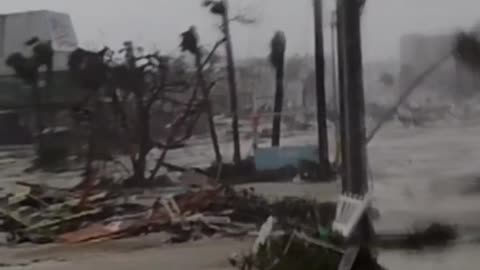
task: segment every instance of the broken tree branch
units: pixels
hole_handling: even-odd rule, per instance
[[[177,135],[178,137],[178,132],[180,128],[188,119],[191,115],[191,112],[196,110],[193,109],[196,93],[193,93],[190,99],[189,104],[191,104],[189,108],[185,110],[183,114],[178,118],[175,121],[172,125],[168,136],[166,141],[166,145],[171,145],[174,140]],[[155,165],[151,172],[150,176],[150,180],[153,180],[156,175],[160,169],[169,150],[168,148],[165,148],[157,160]],[[210,94],[212,88],[215,86],[215,81],[208,86],[207,94]],[[198,112],[201,113],[201,111]]]
[[[451,52],[441,58],[430,66],[415,79],[404,91],[399,98],[395,104],[380,120],[374,128],[368,135],[366,139],[367,145],[374,137],[387,121],[393,117],[398,110],[398,109],[405,101],[417,88],[425,79],[452,56],[452,52]]]
[[[215,54],[216,50],[225,42],[226,42],[226,38],[224,38],[220,40],[216,42],[216,43],[210,52],[207,56],[203,61],[202,66],[201,64],[202,71],[206,65],[210,62],[212,58]]]

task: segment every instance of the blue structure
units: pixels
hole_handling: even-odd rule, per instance
[[[254,158],[256,169],[260,171],[265,170],[274,170],[290,166],[298,168],[299,162],[303,160],[318,163],[318,158],[319,158],[317,146],[313,145],[305,145],[301,146],[288,146],[280,147],[264,148],[260,148],[255,150]]]

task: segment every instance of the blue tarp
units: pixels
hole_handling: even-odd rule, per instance
[[[298,165],[301,160],[316,162],[318,163],[318,151],[316,146],[312,145],[306,145],[302,146],[288,146],[282,147],[262,148],[256,149],[254,157],[255,165],[257,170],[274,170],[282,168],[288,166],[292,166],[298,168]]]

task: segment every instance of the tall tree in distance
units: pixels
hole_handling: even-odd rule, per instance
[[[239,16],[232,19],[229,16],[229,10],[227,0],[207,0],[203,2],[203,7],[209,7],[212,14],[222,17],[222,23],[221,27],[225,40],[225,44],[227,61],[228,81],[230,93],[230,108],[232,119],[232,127],[234,147],[234,152],[233,159],[234,163],[238,165],[241,160],[240,139],[239,135],[238,112],[237,83],[236,85],[236,74],[231,35],[230,30],[230,22],[233,20],[243,20],[245,19]]]
[[[276,76],[276,86],[274,106],[274,112],[272,132],[272,146],[280,146],[281,128],[281,124],[283,104],[284,90],[284,71],[285,61],[286,39],[285,34],[281,31],[277,31],[274,35],[271,41],[270,61],[275,70]]]

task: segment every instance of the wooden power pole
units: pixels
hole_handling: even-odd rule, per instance
[[[329,157],[328,136],[326,117],[326,104],[325,81],[325,67],[324,50],[323,27],[322,0],[313,0],[314,10],[315,32],[315,45],[316,79],[316,90],[317,112],[318,139],[319,161],[319,180],[325,181],[329,177],[330,165]]]
[[[344,89],[342,99],[345,124],[346,132],[344,140],[345,154],[343,160],[345,163],[346,191],[358,195],[364,195],[368,190],[367,165],[366,137],[365,126],[365,107],[363,81],[363,70],[361,40],[361,11],[365,0],[339,0],[339,7],[339,30],[342,45],[340,49],[342,50],[344,78]],[[362,245],[368,242],[371,231],[371,227],[367,216],[365,214],[365,218],[360,222],[355,239]]]
[[[348,114],[346,110],[348,109],[345,105],[345,90],[346,92],[345,83],[345,44],[344,13],[342,7],[343,0],[337,0],[336,15],[337,43],[337,68],[338,84],[339,106],[339,119],[340,141],[340,168],[342,183],[342,192],[349,192],[349,184],[347,179],[351,178],[348,175],[347,164],[348,160],[346,158],[347,154],[347,128],[348,130],[347,121],[347,116]]]

